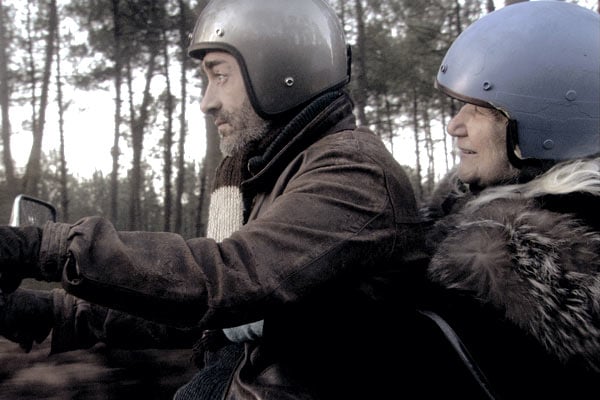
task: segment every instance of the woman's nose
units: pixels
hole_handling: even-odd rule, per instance
[[[463,106],[459,111],[449,122],[446,129],[448,134],[455,137],[461,136],[465,136],[467,133],[465,122],[465,112]]]

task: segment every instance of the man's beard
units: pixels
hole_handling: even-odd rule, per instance
[[[224,156],[230,156],[236,152],[244,149],[249,144],[262,138],[266,133],[269,127],[268,121],[261,118],[254,110],[248,99],[243,102],[241,107],[233,112],[221,111],[219,117],[228,122],[233,129],[231,134],[225,137],[221,137],[220,148]]]

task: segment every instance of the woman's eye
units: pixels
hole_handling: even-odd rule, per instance
[[[493,109],[480,106],[476,106],[476,111],[481,114],[490,116],[493,115],[495,110]]]

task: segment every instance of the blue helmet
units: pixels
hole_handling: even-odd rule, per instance
[[[500,110],[509,117],[516,129],[509,142],[518,148],[518,156],[523,160],[529,159],[558,161],[590,156],[600,153],[600,15],[583,7],[560,1],[528,1],[507,6],[484,16],[475,22],[459,35],[446,54],[437,75],[436,86],[450,96],[466,102]]]

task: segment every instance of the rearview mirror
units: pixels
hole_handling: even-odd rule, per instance
[[[42,227],[47,221],[56,222],[56,208],[51,204],[42,200],[26,195],[20,194],[14,199],[9,225],[14,227],[30,225]]]

